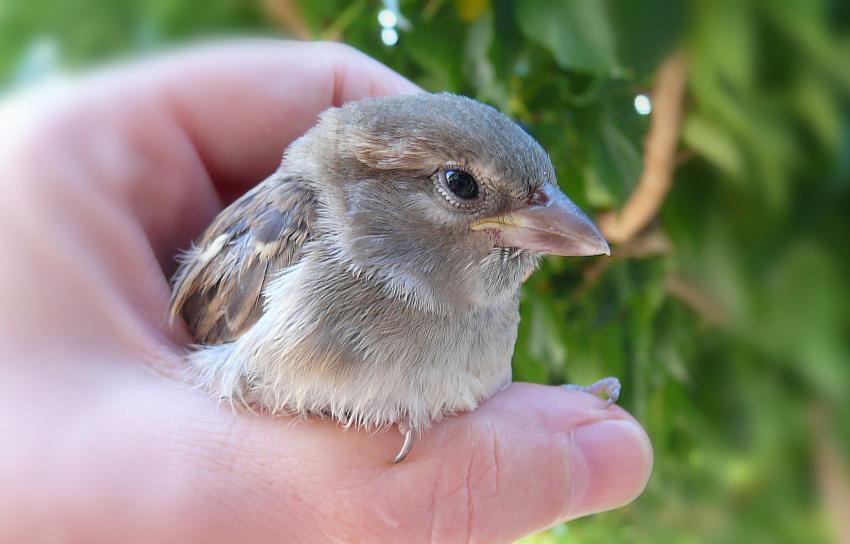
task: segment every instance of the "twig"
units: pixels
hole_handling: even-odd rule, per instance
[[[310,29],[296,0],[263,0],[263,5],[266,11],[271,15],[278,25],[291,32],[294,37],[303,40],[308,40],[313,39],[313,34]]]
[[[682,113],[686,74],[685,61],[682,52],[677,52],[665,61],[659,70],[652,96],[653,111],[650,128],[645,140],[644,165],[643,172],[637,186],[619,213],[609,212],[598,217],[598,222],[601,232],[611,241],[621,243],[628,241],[644,228],[656,216],[671,185]]]
[[[583,270],[583,281],[572,296],[579,297],[591,289],[598,280],[617,259],[640,259],[672,253],[672,244],[662,230],[656,227],[648,232],[642,234],[617,247],[611,258],[598,258]]]
[[[711,322],[720,325],[727,323],[729,318],[726,309],[721,306],[706,293],[697,286],[680,275],[675,273],[672,273],[667,276],[665,284],[668,293],[678,299]]]
[[[659,255],[665,255],[671,253],[673,248],[669,239],[661,228],[657,226],[656,227],[642,233],[634,237],[625,243],[618,246],[612,256],[622,259],[640,259],[647,258]]]
[[[439,10],[440,10],[447,0],[428,0],[422,11],[425,21],[431,21]]]
[[[698,156],[696,152],[692,149],[689,148],[680,150],[676,155],[675,160],[675,167],[677,168],[689,162],[694,159]]]
[[[339,16],[339,17],[324,30],[321,35],[321,40],[333,41],[337,41],[341,39],[345,31],[360,15],[365,8],[365,4],[362,0],[358,0],[350,4]]]
[[[809,417],[813,430],[815,471],[823,507],[834,537],[838,544],[850,544],[850,519],[847,515],[850,510],[850,467],[840,453],[833,437],[829,435],[829,421],[825,407],[816,403],[810,409]]]

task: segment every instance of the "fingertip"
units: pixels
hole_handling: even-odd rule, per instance
[[[570,458],[570,502],[564,519],[571,519],[624,506],[637,498],[647,485],[653,467],[653,452],[647,433],[631,419],[603,419],[574,429],[571,434],[568,454]]]
[[[606,401],[586,393],[569,391],[562,387],[515,384],[486,402],[474,413],[446,420],[439,450],[445,466],[462,463],[471,450],[479,455],[469,462],[476,484],[470,491],[473,511],[482,513],[474,520],[474,530],[484,537],[509,534],[522,535],[579,517],[620,507],[636,499],[647,485],[653,466],[652,446],[646,433],[635,419],[619,406],[608,406]],[[478,429],[471,433],[474,444],[462,448],[464,436],[468,443],[470,434],[462,429]],[[434,454],[428,444],[419,453],[426,457]]]
[[[421,93],[423,89],[392,69],[362,52],[346,44],[334,42],[317,42],[312,45],[318,49],[323,49],[330,56],[335,67],[334,76],[334,89],[332,105],[339,106],[347,102],[354,101],[369,97],[391,96],[396,95]]]
[[[420,92],[420,88],[393,70],[350,46],[331,42],[296,42],[265,39],[221,41],[195,46],[154,62],[151,94],[166,97],[167,110],[174,112],[176,120],[196,149],[212,179],[220,187],[232,185],[242,192],[272,172],[289,144],[313,125],[321,112],[330,107],[369,97]]]
[[[636,499],[647,485],[653,466],[653,449],[648,435],[635,418],[618,405],[610,405],[604,400],[582,391],[571,391],[559,386],[543,386],[527,384],[514,384],[501,400],[513,405],[506,414],[512,413],[524,420],[522,426],[512,426],[517,440],[528,443],[528,439],[521,436],[532,433],[549,437],[549,453],[555,456],[564,455],[566,471],[559,474],[550,474],[551,482],[566,481],[566,495],[561,520],[571,519],[620,507]],[[521,402],[524,409],[517,409]]]

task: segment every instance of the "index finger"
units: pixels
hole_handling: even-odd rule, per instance
[[[350,47],[334,43],[307,43],[258,40],[245,43],[208,47],[177,56],[160,67],[155,79],[181,126],[186,132],[215,183],[220,186],[252,184],[266,176],[276,167],[286,146],[314,124],[319,113],[330,107],[367,97],[419,92],[420,88],[380,63]]]
[[[24,164],[26,177],[44,181],[44,194],[58,195],[68,191],[77,197],[94,194],[77,190],[80,183],[106,197],[105,204],[132,214],[131,221],[142,229],[158,260],[166,268],[177,248],[185,248],[221,207],[272,173],[280,162],[285,147],[314,124],[319,113],[328,108],[365,97],[417,92],[422,90],[382,64],[342,44],[285,42],[270,40],[243,40],[198,46],[149,61],[109,70],[0,103],[3,150]],[[113,232],[109,225],[94,225],[90,214],[84,218],[91,231]],[[32,188],[39,184],[18,184]]]

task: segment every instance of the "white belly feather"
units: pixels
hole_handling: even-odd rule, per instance
[[[518,317],[516,297],[494,307],[478,309],[459,315],[429,315],[386,296],[376,296],[376,287],[367,285],[360,288],[344,281],[322,283],[338,286],[338,291],[316,291],[305,278],[320,277],[308,259],[290,268],[268,286],[266,312],[254,326],[233,343],[201,348],[189,357],[203,384],[224,399],[248,402],[275,413],[318,414],[330,416],[346,424],[374,429],[402,421],[422,430],[447,413],[474,409],[480,402],[511,382],[510,361],[516,336]]]

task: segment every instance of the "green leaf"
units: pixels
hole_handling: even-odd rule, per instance
[[[489,53],[494,37],[492,12],[487,11],[483,16],[479,16],[469,27],[465,52],[464,72],[476,90],[476,98],[493,104],[501,110],[510,111],[508,93],[504,82],[498,79],[493,65],[490,59]]]
[[[637,115],[632,111],[625,114],[623,104],[615,100],[609,100],[600,106],[582,109],[577,115],[577,125],[580,130],[580,146],[585,152],[584,172],[587,176],[586,185],[593,191],[587,194],[598,197],[597,204],[604,205],[609,196],[616,206],[624,202],[639,179],[642,169],[642,161],[640,153],[639,133],[635,124],[628,122],[630,115],[635,122]],[[600,186],[605,188],[607,195],[600,190]]]
[[[686,18],[687,3],[680,0],[610,0],[606,3],[616,42],[616,53],[623,67],[629,71],[633,77],[640,78],[652,72],[663,59],[675,47],[683,32]]]
[[[461,92],[465,86],[465,80],[462,69],[463,58],[461,54],[465,41],[467,30],[458,18],[454,9],[441,9],[432,20],[416,22],[415,31],[401,37],[406,42],[405,49],[411,59],[423,69],[428,82],[427,86],[436,90],[445,90],[453,92]]]
[[[520,27],[527,38],[544,46],[551,52],[559,65],[563,68],[591,72],[602,75],[617,74],[621,70],[617,58],[614,34],[607,16],[604,3],[590,0],[563,0],[556,2],[541,0],[526,0],[517,3],[516,14]]]
[[[687,118],[683,128],[683,139],[687,145],[719,168],[735,178],[740,179],[744,172],[744,162],[739,149],[728,137],[728,133],[720,126],[710,119],[693,114]]]

